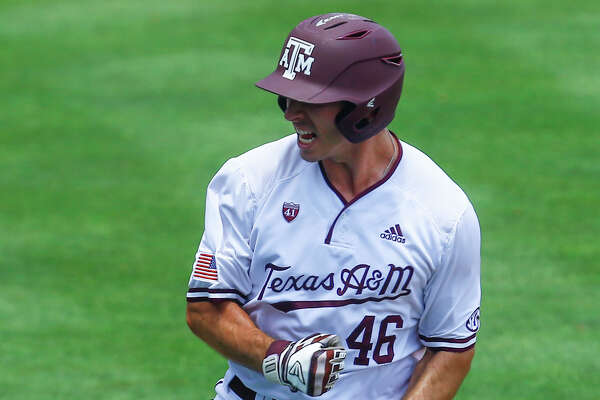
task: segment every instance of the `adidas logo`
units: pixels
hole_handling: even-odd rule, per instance
[[[389,228],[379,235],[381,239],[389,240],[400,243],[405,243],[406,240],[402,233],[401,229],[398,223],[394,226]]]

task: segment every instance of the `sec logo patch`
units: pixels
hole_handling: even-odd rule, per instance
[[[284,201],[282,210],[283,216],[287,222],[290,222],[296,218],[299,212],[300,205],[292,202],[285,202]]]
[[[466,323],[466,327],[469,331],[473,332],[477,332],[479,330],[480,326],[480,308],[477,308],[471,315],[467,321]]]

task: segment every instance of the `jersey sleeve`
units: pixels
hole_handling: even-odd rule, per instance
[[[478,220],[473,207],[469,204],[459,220],[442,256],[440,267],[436,270],[427,285],[424,296],[425,306],[419,327],[419,337],[424,346],[439,350],[460,352],[468,350],[475,345],[477,332],[479,328],[479,311],[481,294],[480,281],[480,230]]]
[[[253,253],[249,241],[256,204],[255,197],[246,179],[242,169],[235,159],[230,159],[215,175],[207,188],[204,232],[193,265],[188,287],[187,302],[232,300],[242,305],[246,302],[246,295],[252,290],[248,272]]]

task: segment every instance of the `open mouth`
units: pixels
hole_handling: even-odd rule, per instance
[[[298,128],[295,128],[298,135],[298,139],[300,143],[305,144],[309,144],[314,141],[317,135],[314,133],[309,131],[305,131]]]

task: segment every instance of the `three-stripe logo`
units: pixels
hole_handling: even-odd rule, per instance
[[[380,238],[387,240],[389,240],[400,243],[405,243],[406,239],[403,235],[401,228],[399,224],[395,224],[395,226],[389,227],[391,228],[385,230],[384,232],[380,234]]]

